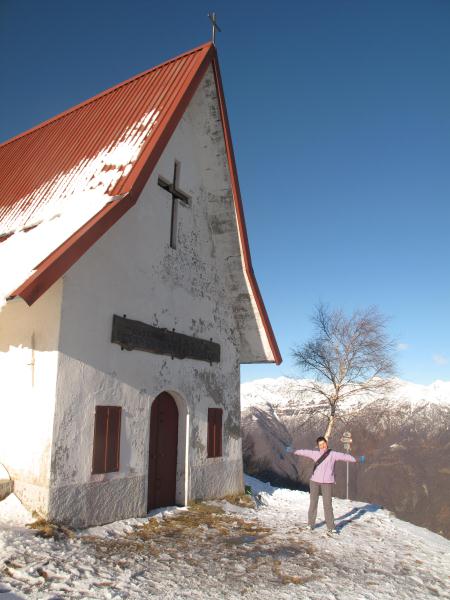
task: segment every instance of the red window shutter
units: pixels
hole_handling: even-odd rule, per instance
[[[97,406],[95,415],[94,438],[93,461],[92,473],[105,473],[105,457],[107,433],[107,421],[108,411],[106,406]]]
[[[216,408],[208,408],[208,426],[207,455],[208,457],[217,457],[222,456],[222,416],[223,410]]]
[[[120,440],[121,411],[121,407],[114,406],[108,408],[108,423],[107,438],[106,461],[106,472],[114,472],[119,471]]]
[[[218,457],[222,456],[222,413],[223,413],[222,409],[217,409],[216,414],[216,428],[215,451],[215,456]]]
[[[93,466],[92,470],[93,474],[119,471],[120,441],[121,407],[113,406],[97,406],[95,416],[93,454]]]
[[[214,412],[213,414],[214,409],[208,408],[208,428],[207,451],[207,457],[209,458],[214,456]]]

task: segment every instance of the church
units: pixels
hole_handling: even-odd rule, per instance
[[[281,357],[253,271],[216,48],[209,42],[113,87],[0,145],[0,379],[3,385],[0,406],[0,463],[13,481],[14,492],[25,505],[50,521],[80,528],[145,514],[160,506],[177,505],[244,492],[240,424],[240,365],[244,363],[281,363]]]

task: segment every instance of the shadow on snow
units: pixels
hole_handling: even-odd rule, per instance
[[[337,531],[344,529],[348,525],[357,520],[361,518],[364,514],[377,512],[379,510],[383,509],[383,507],[379,505],[375,504],[366,504],[366,505],[354,508],[348,512],[335,518]],[[321,521],[317,523],[316,527],[319,527],[325,525],[325,521]]]

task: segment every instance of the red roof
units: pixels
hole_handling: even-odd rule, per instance
[[[275,362],[279,365],[281,358],[253,272],[226,109],[216,51],[209,42],[116,86],[0,145],[0,242],[14,231],[25,231],[47,215],[53,202],[61,203],[61,198],[79,196],[81,179],[84,191],[98,189],[107,195],[107,202],[100,211],[47,256],[39,265],[33,265],[35,272],[11,293],[11,297],[20,296],[30,305],[36,300],[80,258],[85,251],[123,215],[136,201],[208,67],[212,65],[216,82],[240,236],[244,254],[244,264],[271,347]],[[123,162],[121,157],[126,149],[126,158]]]

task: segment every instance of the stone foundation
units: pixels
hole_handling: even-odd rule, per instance
[[[205,463],[191,467],[191,480],[190,500],[204,500],[223,497],[227,495],[241,494],[244,493],[243,471],[241,460],[230,461],[223,458],[209,458]]]
[[[147,479],[143,476],[128,478],[117,478],[102,482],[94,482],[86,484],[55,487],[51,488],[48,515],[49,521],[64,524],[74,528],[83,528],[108,523],[127,518],[145,516],[147,512],[147,492],[146,487]]]

